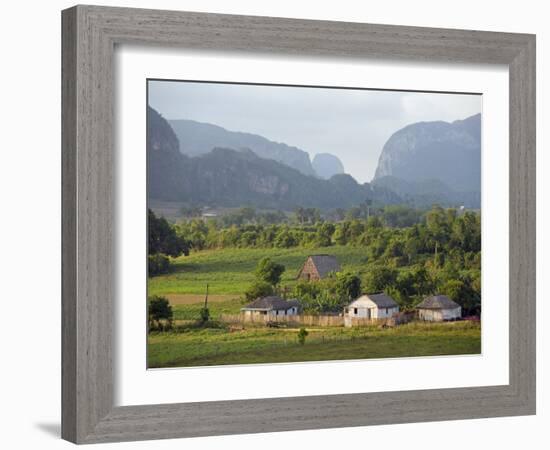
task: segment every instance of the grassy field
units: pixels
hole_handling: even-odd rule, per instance
[[[203,303],[205,298],[204,292],[203,294],[167,294],[166,296],[169,300],[172,305],[186,305],[198,303]],[[231,294],[227,294],[215,295],[209,294],[208,298],[208,302],[209,306],[213,303],[218,303],[230,301],[241,298],[237,295]]]
[[[243,305],[240,300],[236,299],[237,300],[229,300],[221,302],[209,302],[208,304],[211,320],[219,320],[221,314],[240,314],[240,309]],[[173,305],[174,319],[175,321],[184,320],[198,320],[200,317],[200,310],[204,305],[203,301],[199,303],[179,304]]]
[[[355,327],[309,328],[305,345],[298,344],[296,328],[247,327],[243,329],[232,329],[222,324],[219,328],[194,328],[188,325],[199,319],[207,283],[209,287],[208,305],[212,321],[218,321],[221,314],[237,314],[244,303],[243,294],[254,279],[254,270],[259,260],[266,255],[287,267],[281,284],[293,286],[296,276],[308,255],[323,253],[335,255],[343,267],[361,273],[367,269],[364,249],[350,247],[335,246],[327,248],[255,249],[230,249],[202,251],[175,259],[173,272],[151,278],[148,282],[149,295],[162,295],[168,298],[173,308],[176,324],[189,327],[178,332],[151,333],[148,337],[148,366],[152,368],[239,364],[421,356],[468,354],[479,354],[481,348],[480,323],[462,322],[434,324],[414,323],[387,329],[375,327]]]
[[[480,323],[458,322],[434,324],[414,322],[394,328],[382,329],[377,327],[345,328],[326,328],[308,329],[309,334],[304,345],[300,345],[297,340],[298,329],[285,329],[251,328],[234,331],[227,329],[203,329],[184,332],[152,333],[148,338],[148,367],[152,368],[239,364],[334,360],[469,354],[479,354],[481,350]]]
[[[336,256],[344,269],[349,269],[361,273],[365,268],[366,257],[364,249],[345,246],[332,246],[327,248],[255,249],[232,249],[210,250],[192,253],[188,256],[183,256],[174,260],[174,269],[172,273],[151,278],[148,284],[149,295],[167,295],[168,297],[176,295],[204,295],[207,282],[209,286],[209,294],[241,296],[253,280],[255,267],[260,259],[267,256],[284,265],[286,269],[282,278],[282,285],[294,285],[297,273],[309,255],[325,253]]]

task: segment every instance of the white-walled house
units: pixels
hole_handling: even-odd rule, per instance
[[[345,326],[352,326],[352,319],[385,319],[390,318],[399,312],[399,306],[391,297],[383,293],[377,293],[373,294],[363,294],[347,306],[344,311]]]
[[[295,299],[288,300],[288,301],[277,296],[269,296],[265,297],[259,298],[242,308],[241,311],[244,314],[245,318],[252,318],[262,316],[267,316],[271,317],[280,316],[288,316],[297,315],[299,311],[299,302]]]
[[[440,322],[443,321],[460,319],[462,316],[461,306],[456,303],[448,297],[444,295],[436,295],[434,296],[428,297],[421,302],[416,308],[418,312],[418,317],[420,320]]]

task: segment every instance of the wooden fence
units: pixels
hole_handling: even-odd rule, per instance
[[[408,314],[401,313],[391,318],[379,319],[373,319],[349,317],[345,317],[341,315],[290,315],[286,316],[258,315],[232,314],[221,314],[219,321],[230,324],[247,324],[269,325],[286,324],[292,326],[327,327],[334,327],[347,326],[349,327],[379,325],[380,326],[393,326],[408,322],[413,318]]]
[[[376,325],[392,327],[398,325],[404,324],[409,322],[414,319],[415,315],[414,313],[405,312],[401,312],[396,314],[389,318],[377,319],[373,319],[361,318],[346,316],[344,319],[344,325],[347,327],[352,327],[363,326]]]
[[[340,315],[279,315],[281,316],[265,315],[231,314],[220,314],[220,321],[229,324],[246,324],[271,325],[286,324],[292,326],[327,327],[336,327],[345,326],[350,327],[379,325],[377,326],[395,326],[409,322],[414,318],[414,314],[410,313],[399,313],[390,318],[380,319],[375,319],[359,318]]]
[[[344,317],[336,315],[282,315],[278,316],[266,315],[225,314],[220,314],[220,321],[227,323],[233,323],[237,324],[248,323],[263,325],[274,324],[285,324],[297,326],[318,326],[322,327],[337,326],[344,326]]]

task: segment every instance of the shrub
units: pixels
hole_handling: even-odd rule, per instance
[[[208,308],[206,307],[204,307],[200,309],[200,320],[202,324],[203,324],[209,321],[210,317],[210,313]]]
[[[165,297],[157,296],[153,296],[148,298],[148,317],[149,329],[157,329],[161,331],[172,328],[173,313],[172,308],[169,302]],[[164,324],[160,321],[167,321]]]
[[[170,271],[170,259],[165,255],[161,253],[157,253],[152,255],[148,255],[148,272],[149,276],[152,276],[166,273]]]
[[[302,327],[299,331],[297,337],[298,337],[298,341],[300,345],[304,345],[305,344],[305,340],[308,334],[309,334],[307,330],[306,329]]]

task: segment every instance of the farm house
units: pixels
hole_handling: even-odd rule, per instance
[[[437,322],[449,320],[455,320],[461,318],[462,313],[461,310],[461,306],[456,303],[448,297],[444,295],[435,295],[425,299],[417,306],[418,316],[419,319],[427,321],[433,321]]]
[[[335,273],[341,271],[341,267],[335,256],[323,254],[319,255],[312,255],[308,257],[298,275],[298,278],[309,281],[316,281],[327,277],[331,273]]]
[[[297,315],[299,311],[299,302],[295,299],[288,300],[288,301],[277,296],[269,296],[265,297],[259,298],[242,308],[241,311],[245,316],[245,318],[249,318],[259,316],[263,316],[267,315],[272,316],[282,316]]]
[[[352,319],[387,319],[392,317],[399,312],[399,306],[391,297],[383,293],[377,293],[373,294],[363,294],[347,306],[344,311],[345,326],[352,326]]]

